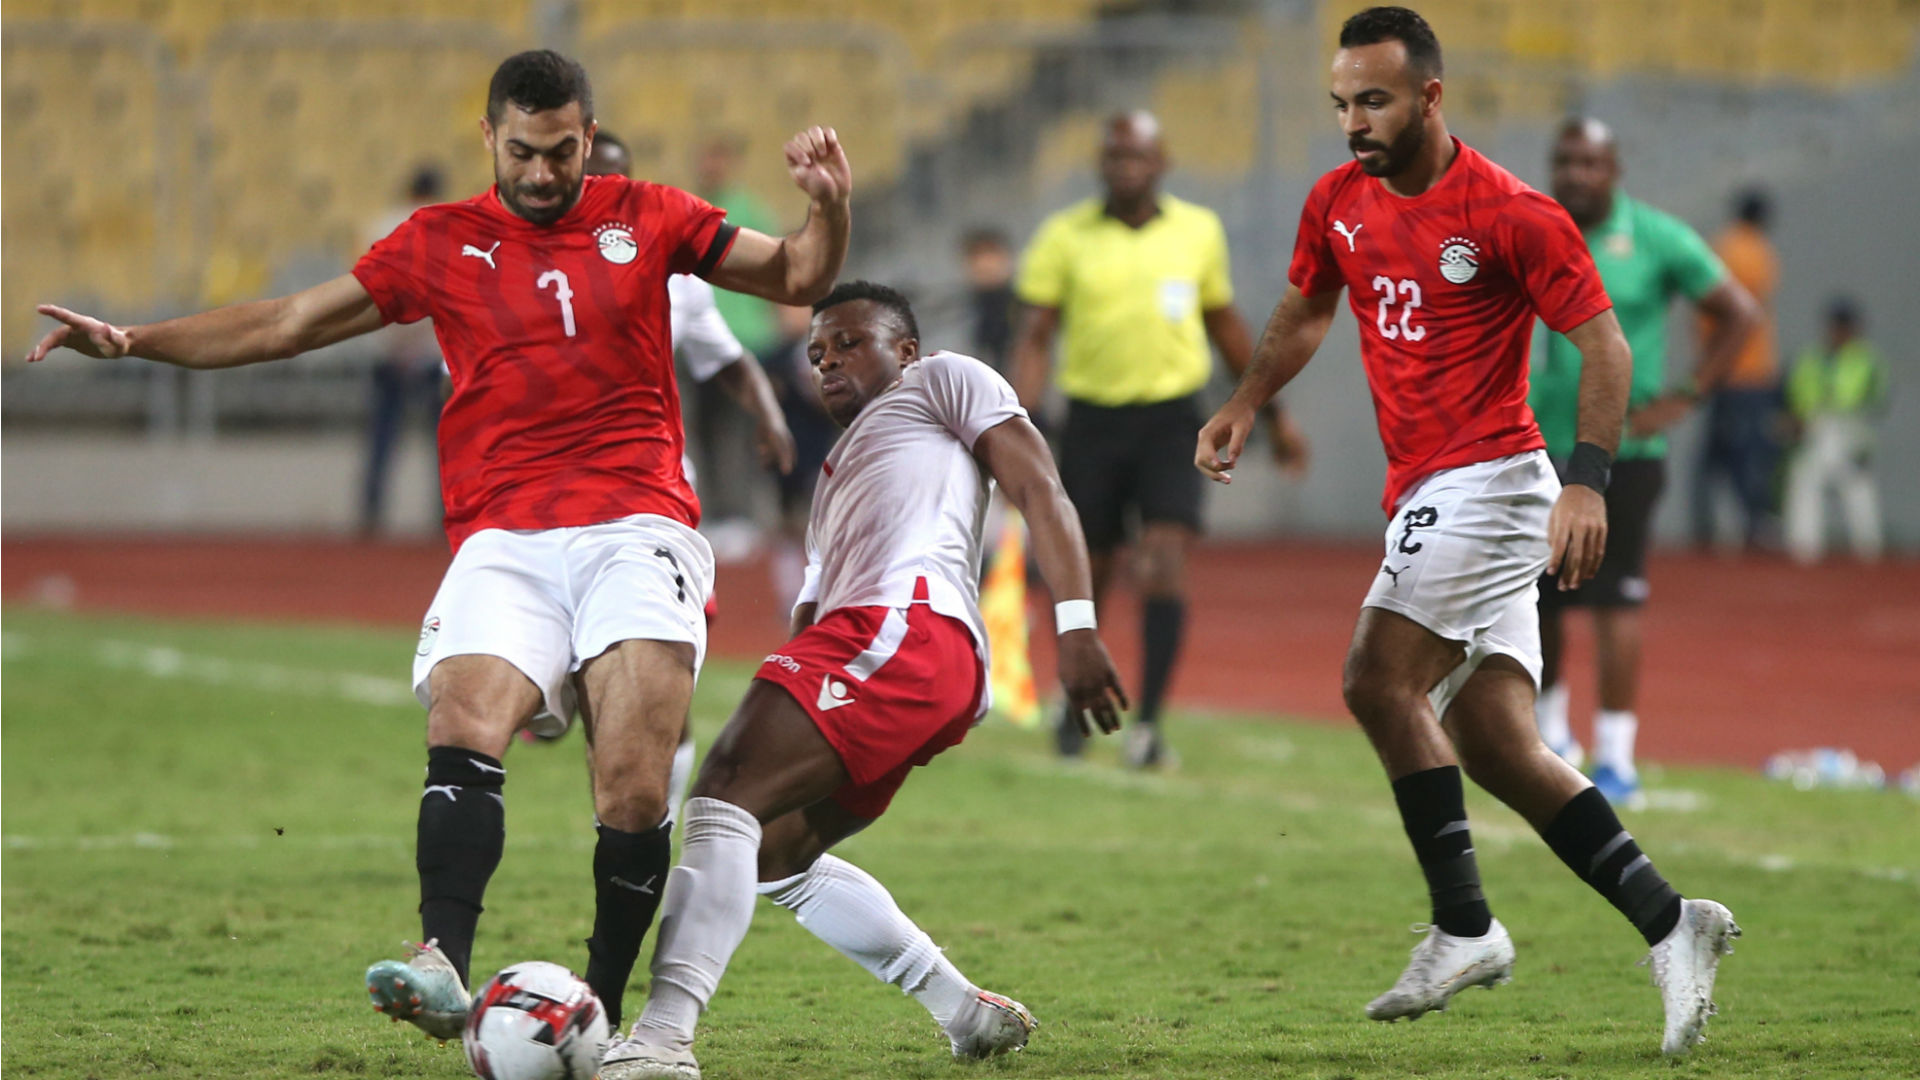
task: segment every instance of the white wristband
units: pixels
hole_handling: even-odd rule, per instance
[[[1096,628],[1095,609],[1094,601],[1088,599],[1078,599],[1059,602],[1055,606],[1054,613],[1057,635],[1076,630]]]

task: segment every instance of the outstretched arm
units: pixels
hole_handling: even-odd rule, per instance
[[[1194,464],[1211,479],[1227,484],[1259,410],[1302,370],[1322,342],[1336,310],[1340,291],[1332,288],[1310,297],[1304,294],[1290,284],[1274,311],[1233,396],[1200,431]]]
[[[35,363],[62,346],[98,359],[132,356],[192,369],[217,369],[287,358],[378,329],[384,320],[370,295],[353,275],[346,275],[285,297],[233,305],[158,323],[121,327],[53,305],[40,305],[38,311],[62,323],[43,337],[26,358]]]
[[[1566,336],[1581,354],[1576,445],[1563,490],[1551,511],[1549,522],[1549,571],[1557,573],[1562,591],[1576,588],[1597,573],[1605,548],[1607,521],[1604,498],[1605,472],[1620,443],[1631,380],[1632,356],[1611,307],[1567,332]]]
[[[1028,420],[1017,415],[981,433],[972,450],[1027,521],[1035,559],[1054,602],[1081,601],[1091,609],[1092,588],[1090,565],[1078,516],[1061,486],[1051,453],[1041,435]],[[1090,611],[1085,626],[1059,633],[1059,675],[1068,696],[1072,714],[1085,733],[1116,731],[1127,699],[1112,662],[1091,623]]]
[[[715,374],[714,380],[755,422],[756,442],[763,464],[776,468],[784,475],[792,472],[796,458],[795,444],[770,382],[763,368],[752,355],[743,351],[738,358]]]
[[[807,305],[827,295],[844,264],[850,240],[850,165],[833,129],[813,127],[790,140],[784,149],[789,171],[796,185],[811,198],[807,220],[799,230],[778,240],[753,230],[741,228],[724,260],[708,278],[714,285],[789,305]]]

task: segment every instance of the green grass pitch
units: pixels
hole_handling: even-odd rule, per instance
[[[1028,1003],[1043,1024],[1026,1053],[984,1065],[953,1065],[937,1030],[913,1001],[876,982],[765,903],[704,1024],[699,1053],[711,1078],[1183,1077],[1188,1078],[1920,1077],[1920,804],[1897,793],[1800,792],[1734,771],[1668,769],[1652,777],[1659,801],[1627,822],[1677,887],[1728,902],[1748,932],[1723,971],[1709,1043],[1678,1064],[1659,1057],[1660,1010],[1631,927],[1562,868],[1515,816],[1479,795],[1470,801],[1487,892],[1520,949],[1515,983],[1413,1024],[1370,1024],[1360,1007],[1399,973],[1425,893],[1373,757],[1350,727],[1192,714],[1173,720],[1184,768],[1164,777],[1121,772],[1108,745],[1079,768],[1055,764],[1039,736],[992,723],[913,779],[886,820],[844,846],[843,855],[876,874],[973,980]],[[404,691],[411,643],[404,635],[354,630],[85,618],[10,609],[5,618],[3,806],[4,836],[3,1067],[12,1077],[464,1077],[463,1057],[371,1012],[360,973],[417,932],[411,846],[422,767],[422,717]],[[582,966],[591,917],[590,814],[578,736],[556,746],[517,746],[508,759],[508,845],[474,955],[477,976],[527,958]],[[742,693],[747,667],[714,663],[699,689],[697,729],[709,741]]]

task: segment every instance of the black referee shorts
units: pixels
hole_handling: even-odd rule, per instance
[[[1079,515],[1090,551],[1106,552],[1125,542],[1130,515],[1142,523],[1171,522],[1200,530],[1204,479],[1192,463],[1198,432],[1203,422],[1197,397],[1191,396],[1143,405],[1105,406],[1071,400],[1059,449],[1061,482]]]
[[[1665,459],[1625,459],[1614,462],[1605,498],[1608,527],[1605,554],[1596,576],[1572,592],[1560,592],[1557,575],[1545,574],[1540,583],[1540,605],[1543,611],[1555,611],[1568,607],[1633,608],[1643,604],[1650,593],[1645,571],[1653,512],[1665,483]]]

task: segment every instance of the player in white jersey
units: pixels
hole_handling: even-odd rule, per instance
[[[823,404],[845,432],[827,459],[813,505],[806,583],[794,613],[794,638],[765,661],[747,695],[705,760],[687,808],[681,864],[669,875],[648,1003],[629,1036],[608,1050],[600,1080],[700,1076],[691,1050],[695,1025],[751,921],[757,891],[794,912],[807,928],[880,978],[915,996],[943,1026],[956,1057],[985,1057],[1024,1046],[1036,1023],[1021,1004],[971,985],[875,879],[826,851],[880,816],[910,771],[961,740],[988,707],[986,641],[977,605],[983,517],[996,480],[1029,523],[1037,562],[1056,603],[1061,679],[1074,714],[1088,730],[1113,731],[1126,701],[1110,658],[1094,630],[1089,564],[1076,513],[1065,498],[1048,449],[1003,378],[978,360],[945,352],[920,357],[917,326],[907,300],[884,286],[853,281],[816,303],[808,350]]]

